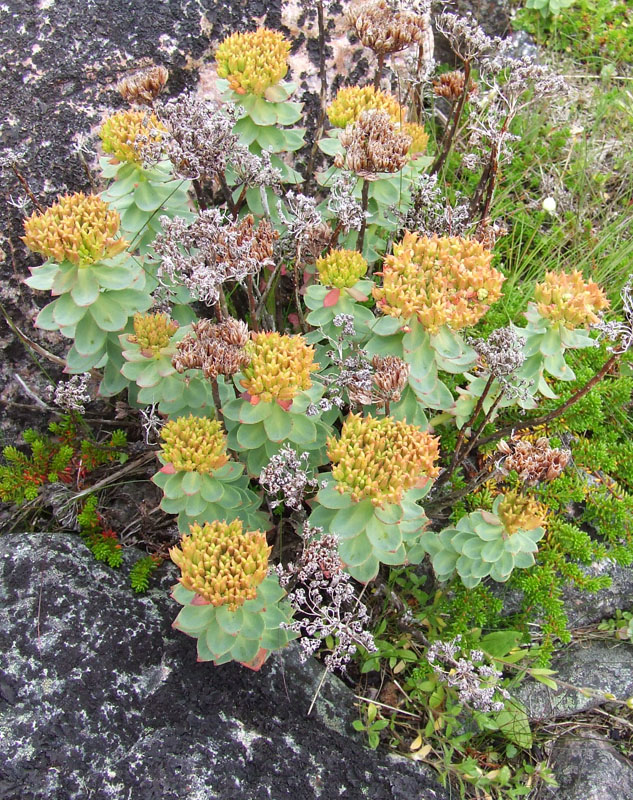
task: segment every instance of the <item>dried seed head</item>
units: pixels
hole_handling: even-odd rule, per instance
[[[249,338],[247,323],[232,318],[228,318],[219,323],[213,323],[209,320],[202,320],[192,326],[194,334],[187,334],[177,346],[177,351],[172,360],[172,364],[178,373],[182,373],[189,369],[201,369],[206,379],[215,380],[219,375],[232,376],[248,365],[250,358],[244,348]]]
[[[166,131],[165,127],[158,119],[154,113],[150,114],[143,111],[122,111],[112,115],[105,120],[99,132],[104,152],[110,154],[119,161],[139,164],[143,163],[142,147],[146,146],[148,142],[159,144],[163,138],[161,131]]]
[[[165,461],[173,464],[176,471],[198,472],[203,474],[210,473],[224,465],[228,460],[226,453],[226,439],[219,420],[190,415],[189,417],[180,417],[170,421],[161,429],[161,437],[164,442],[162,446],[162,455]]]
[[[330,250],[325,257],[317,259],[316,266],[320,283],[324,285],[339,288],[351,288],[366,274],[368,266],[367,262],[361,254],[355,250],[337,249]]]
[[[134,317],[134,334],[128,336],[128,340],[139,345],[142,350],[147,351],[156,356],[160,351],[168,346],[171,338],[178,328],[178,323],[170,319],[168,315],[163,313],[145,314],[136,313]]]
[[[555,323],[559,322],[570,328],[586,327],[599,323],[601,318],[596,313],[609,307],[609,302],[604,293],[594,281],[585,281],[581,272],[577,270],[570,273],[547,272],[544,281],[536,285],[534,295],[540,315]]]
[[[427,18],[410,10],[395,8],[386,0],[369,0],[357,4],[348,11],[346,18],[348,25],[356,34],[364,46],[369,48],[379,55],[385,55],[401,51],[414,44],[422,41],[428,26]]]
[[[251,358],[250,364],[242,371],[244,376],[240,382],[249,395],[257,397],[264,402],[278,401],[282,403],[289,403],[298,392],[307,389],[312,385],[311,373],[320,367],[314,363],[314,348],[306,343],[303,337],[283,335],[276,332],[263,332],[254,334],[246,349]]]
[[[406,111],[392,95],[370,86],[361,87],[354,86],[340,89],[332,103],[327,107],[327,113],[330,123],[336,128],[345,128],[349,125],[358,121],[364,111],[372,110],[383,111],[388,114],[391,120],[397,123],[402,123],[406,118]]]
[[[509,534],[513,534],[520,530],[531,530],[535,528],[545,526],[546,520],[546,508],[534,498],[518,493],[517,489],[506,493],[497,510],[497,514]]]
[[[348,126],[340,135],[340,142],[346,149],[345,155],[338,154],[333,161],[337,167],[348,169],[369,180],[376,179],[379,173],[396,173],[407,163],[409,150],[413,139],[407,134],[400,131],[385,111],[365,111],[354,125]]]
[[[216,53],[217,72],[219,77],[228,80],[230,88],[239,94],[263,95],[267,89],[275,85],[285,77],[288,69],[287,58],[290,51],[290,44],[281,33],[260,27],[257,31],[248,33],[235,33],[225,39],[220,45]]]
[[[378,392],[381,401],[385,402],[396,402],[400,400],[401,394],[407,383],[410,370],[409,365],[397,356],[389,356],[383,357],[376,354],[372,360],[372,365],[375,371],[373,376],[373,380]]]
[[[498,451],[505,456],[501,467],[502,473],[507,474],[512,471],[516,471],[523,482],[529,486],[533,486],[540,482],[552,480],[559,477],[569,462],[571,455],[570,451],[565,449],[551,448],[548,437],[540,437],[534,442],[524,439],[507,442],[504,440],[500,441],[497,447]]]
[[[414,313],[422,325],[431,333],[436,333],[443,324],[455,330],[475,325],[492,304],[500,298],[504,275],[491,267],[492,253],[475,240],[458,237],[429,237],[407,232],[402,242],[394,247],[394,253],[385,259],[383,270],[383,286],[374,288],[373,293],[379,307],[386,314],[408,320]]]
[[[441,75],[433,82],[433,91],[436,96],[444,97],[450,102],[455,102],[461,98],[464,88],[465,76],[463,72],[459,70],[455,70]],[[465,100],[467,100],[477,91],[477,87],[474,81],[469,80],[469,85]]]
[[[147,70],[143,70],[121,80],[116,89],[129,104],[146,105],[151,106],[153,102],[163,90],[167,82],[169,75],[168,70],[162,66],[155,66]]]
[[[333,465],[332,473],[337,483],[338,492],[350,494],[355,502],[368,497],[374,505],[381,506],[385,503],[396,503],[402,500],[403,492],[438,475],[438,469],[435,464],[438,457],[439,439],[423,431],[419,427],[388,417],[376,419],[370,416],[350,414],[343,424],[339,440],[334,437],[328,439],[328,456]]]
[[[23,240],[29,249],[59,263],[68,261],[78,266],[86,266],[97,261],[115,256],[125,250],[129,243],[121,238],[115,238],[120,226],[120,218],[118,212],[111,208],[98,196],[78,193],[59,197],[58,201],[43,213],[35,212],[25,221],[25,234]]]
[[[244,532],[240,519],[229,523],[220,521],[208,522],[201,526],[195,523],[190,526],[190,534],[183,536],[179,547],[170,548],[170,557],[181,570],[180,583],[216,607],[226,605],[232,612],[256,597],[258,587],[266,577],[271,549],[267,544],[265,533],[258,531]]]

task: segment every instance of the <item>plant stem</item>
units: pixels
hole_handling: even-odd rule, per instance
[[[200,211],[204,211],[207,210],[207,205],[206,201],[204,197],[202,186],[199,179],[193,179],[192,182]]]
[[[459,124],[468,93],[469,89],[469,81],[471,69],[469,61],[464,61],[464,87],[458,103],[455,109],[449,135],[445,140],[443,148],[433,164],[430,171],[431,176],[438,173],[443,166],[447,158],[453,143]]]
[[[362,179],[363,181],[361,200],[361,205],[363,216],[362,222],[357,241],[356,249],[362,254],[367,223],[367,218],[366,214],[368,205],[368,201],[369,181]]]
[[[535,418],[528,421],[524,424],[519,423],[514,425],[507,426],[486,437],[479,442],[480,446],[499,439],[506,435],[510,434],[516,430],[526,431],[547,423],[560,416],[574,404],[584,397],[598,382],[604,378],[611,368],[616,362],[621,354],[614,352],[599,371],[582,387],[578,390],[560,407],[540,417]]]
[[[450,464],[446,471],[440,476],[436,482],[435,486],[438,487],[447,482],[463,459],[460,459],[461,451],[465,438],[467,430],[473,425],[483,406],[483,404],[490,390],[495,377],[491,374],[488,379],[483,391],[477,402],[475,407],[467,422],[461,428],[458,436]]]
[[[374,87],[377,91],[380,87],[381,78],[384,65],[385,55],[384,53],[378,53],[378,61],[373,83]]]
[[[27,181],[24,177],[18,170],[15,164],[12,164],[11,167],[13,171],[23,188],[26,194],[31,201],[39,213],[44,213],[44,209],[41,205],[36,198]]]
[[[248,298],[249,308],[251,320],[251,325],[256,334],[259,330],[257,318],[256,306],[253,288],[253,277],[249,274],[247,277],[246,285]]]
[[[282,265],[281,260],[274,269],[262,293],[256,313],[256,318],[260,320],[269,294],[274,285]]]
[[[216,173],[226,202],[230,212],[233,218],[235,219],[237,214],[235,203],[234,203],[231,191],[227,183],[224,175],[220,172]]]
[[[219,389],[217,379],[213,379],[210,381],[211,385],[213,399],[216,410],[216,414],[219,421],[225,429],[223,413],[221,407],[221,399],[219,393]]]

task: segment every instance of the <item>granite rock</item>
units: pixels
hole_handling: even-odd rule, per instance
[[[586,688],[613,695],[620,701],[633,697],[633,645],[625,642],[594,640],[583,643],[575,643],[556,653],[553,657],[551,667],[557,673],[551,677],[581,689]],[[516,691],[516,697],[524,703],[529,717],[534,720],[553,719],[570,716],[594,707],[604,701],[601,697],[589,696],[577,690],[563,687],[554,690],[537,681],[527,678]]]
[[[300,665],[296,646],[269,660],[258,674],[232,663],[221,667],[196,663],[194,640],[170,629],[178,607],[168,596],[168,587],[175,582],[175,572],[168,569],[161,586],[142,596],[133,595],[125,574],[99,565],[75,534],[14,534],[0,538],[0,800],[128,800],[191,800],[348,798],[445,800],[446,794],[423,765],[367,750],[350,725],[355,716],[353,693],[334,677],[326,679],[311,717],[305,714],[322,674],[317,662]]]
[[[538,797],[542,800],[627,800],[633,800],[633,764],[622,755],[606,740],[592,732],[579,735],[575,734],[563,735],[555,741],[550,757],[550,763],[559,786],[542,789]]]

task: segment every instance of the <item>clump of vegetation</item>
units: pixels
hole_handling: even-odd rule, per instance
[[[25,221],[25,244],[48,260],[30,271],[29,286],[54,295],[35,323],[69,339],[68,373],[99,372],[101,397],[125,396],[141,416],[145,448],[161,462],[152,479],[164,497],[151,514],[176,515],[180,543],[152,552],[132,567],[132,587],[143,592],[167,552],[181,572],[172,596],[182,606],[174,625],[197,640],[198,658],[220,664],[233,660],[259,670],[272,652],[299,637],[303,655],[320,654],[326,668],[340,670],[366,690],[377,672],[381,687],[365,704],[357,724],[373,747],[387,742],[433,765],[465,795],[514,799],[553,779],[545,764],[531,756],[535,736],[514,689],[527,676],[556,688],[548,662],[558,642],[569,641],[562,589],[568,583],[592,593],[609,584],[609,575],[591,576],[584,568],[596,561],[633,562],[630,349],[633,342],[633,290],[623,254],[622,220],[630,222],[629,193],[615,186],[615,223],[603,211],[604,163],[582,161],[570,120],[553,121],[547,103],[564,108],[567,84],[539,62],[515,58],[471,21],[446,12],[433,20],[453,49],[459,69],[426,75],[422,41],[430,23],[428,9],[368,0],[348,18],[350,29],[375,54],[374,84],[342,88],[329,103],[323,82],[321,128],[304,174],[292,154],[303,147],[302,108],[287,77],[290,41],[266,29],[229,36],[217,49],[219,103],[186,94],[164,102],[157,99],[168,78],[155,69],[121,86],[123,98],[148,109],[119,112],[103,122],[102,195],[70,195]],[[76,444],[60,436],[59,443],[28,433],[32,457],[9,447],[2,474],[3,500],[24,505],[46,481],[75,480]],[[97,557],[117,567],[122,550],[97,509],[96,496],[77,484],[79,533]],[[400,96],[392,96],[386,76],[392,54],[407,50],[414,56]],[[519,590],[522,607],[504,616],[502,585]],[[125,442],[118,434],[94,450],[110,455]],[[324,34],[323,4],[317,1],[321,38]],[[327,168],[314,170],[319,147]]]

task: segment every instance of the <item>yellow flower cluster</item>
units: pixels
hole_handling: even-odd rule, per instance
[[[77,193],[59,197],[58,202],[42,213],[34,212],[25,222],[25,234],[23,240],[29,249],[59,263],[67,261],[79,266],[86,266],[101,259],[113,257],[127,248],[129,242],[120,238],[115,238],[120,226],[120,218],[118,212],[112,209],[98,196]]]
[[[216,521],[202,525],[194,524],[190,526],[190,534],[183,536],[179,547],[170,548],[170,557],[181,570],[180,582],[188,589],[195,592],[215,606],[227,605],[229,610],[235,611],[247,601],[256,598],[257,588],[267,575],[268,560],[271,550],[267,543],[265,534],[259,531],[243,532],[240,519],[229,523]]]
[[[521,494],[516,489],[506,493],[498,508],[497,514],[509,534],[513,534],[520,530],[531,530],[535,528],[544,526],[546,522],[546,508],[534,498]]]
[[[227,79],[231,89],[240,94],[263,95],[268,88],[274,86],[285,77],[288,69],[287,58],[290,51],[290,44],[281,33],[260,27],[256,32],[232,34],[221,43],[216,53],[217,73],[220,78]]]
[[[410,136],[412,140],[408,153],[412,156],[426,151],[429,139],[429,137],[423,126],[412,122],[408,122],[403,124],[403,132]]]
[[[368,497],[375,506],[400,502],[405,491],[429,478],[435,478],[439,471],[435,464],[438,457],[439,439],[413,425],[388,417],[376,418],[351,413],[343,424],[339,440],[333,437],[328,440],[328,457],[334,466],[332,471],[339,493],[350,493],[355,502]]]
[[[162,448],[162,455],[166,462],[173,464],[176,471],[182,471],[204,473],[210,473],[224,465],[228,460],[226,452],[226,439],[219,420],[190,416],[182,417],[169,421],[161,430],[161,437],[164,441]]]
[[[504,276],[491,266],[492,253],[475,240],[458,237],[429,237],[407,232],[402,242],[394,247],[394,253],[385,259],[383,270],[383,288],[374,288],[373,293],[379,308],[386,314],[407,320],[415,314],[422,325],[433,335],[444,324],[455,330],[476,324],[500,295]]]
[[[171,338],[178,328],[178,323],[174,321],[165,313],[144,314],[137,313],[133,318],[134,334],[128,337],[129,341],[137,344],[145,351],[150,351],[151,355],[157,355],[162,349],[167,347]]]
[[[119,161],[142,164],[142,157],[139,145],[139,136],[141,141],[158,142],[162,140],[162,135],[156,132],[161,130],[166,131],[165,127],[153,113],[149,114],[144,111],[133,111],[129,110],[115,113],[106,119],[99,132],[104,152],[111,155]]]
[[[327,114],[330,122],[334,127],[343,128],[358,121],[363,111],[374,110],[385,111],[393,122],[400,123],[406,118],[406,110],[402,108],[396,99],[391,95],[371,86],[360,87],[355,86],[340,89],[332,103],[327,107]]]
[[[570,273],[546,272],[544,283],[536,284],[534,295],[540,315],[554,322],[560,322],[569,329],[598,323],[599,319],[597,312],[609,307],[609,302],[604,293],[594,281],[585,281],[581,272],[577,270]]]
[[[314,349],[300,336],[282,335],[276,332],[262,332],[252,335],[252,339],[246,346],[246,351],[251,357],[250,364],[243,369],[244,378],[239,381],[248,393],[264,402],[290,402],[298,392],[307,389],[312,385],[311,374],[319,365],[314,363]]]
[[[338,288],[351,288],[367,273],[368,264],[364,257],[356,250],[336,249],[331,251],[324,257],[317,259],[316,267],[321,284]]]

